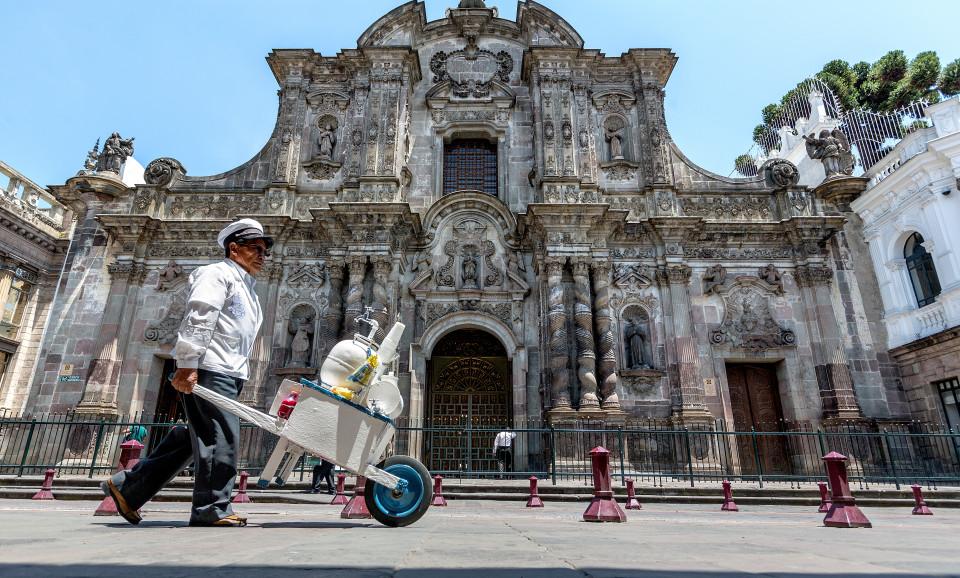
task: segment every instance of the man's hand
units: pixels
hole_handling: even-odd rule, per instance
[[[197,382],[198,374],[196,368],[178,368],[175,373],[172,382],[173,387],[178,391],[185,394],[191,394]]]

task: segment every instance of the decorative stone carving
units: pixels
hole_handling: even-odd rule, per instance
[[[627,309],[624,313],[623,318],[624,350],[625,354],[624,365],[625,369],[651,369],[652,353],[650,339],[649,316],[643,309],[634,306]]]
[[[597,395],[596,359],[595,346],[593,335],[593,320],[589,273],[589,262],[584,259],[577,259],[572,262],[573,275],[575,287],[574,317],[576,329],[578,376],[580,384],[580,410],[599,406],[599,399]]]
[[[160,320],[147,326],[144,332],[144,341],[151,342],[155,342],[159,345],[173,345],[177,339],[177,331],[184,317],[187,292],[187,288],[183,287],[181,290],[171,295],[169,307]]]
[[[833,276],[833,271],[828,267],[820,265],[807,265],[798,267],[794,273],[795,282],[800,286],[806,286],[827,285],[831,283]]]
[[[317,156],[319,159],[332,160],[334,155],[334,149],[336,142],[336,130],[335,126],[327,122],[322,128],[317,140],[318,145]]]
[[[658,390],[662,386],[663,376],[663,372],[655,370],[624,370],[620,372],[620,381],[623,385],[624,389],[640,397],[654,397]]]
[[[316,310],[308,304],[300,304],[293,309],[289,316],[288,332],[294,335],[290,347],[291,355],[286,367],[310,367],[313,337],[315,330]]]
[[[568,355],[567,332],[566,328],[567,312],[564,302],[564,288],[562,282],[562,274],[565,258],[549,258],[545,264],[547,272],[547,284],[549,292],[548,302],[549,346],[549,354],[551,374],[551,391],[554,408],[570,408],[571,404],[570,398],[569,377],[567,369],[569,360]]]
[[[768,265],[759,269],[760,278],[762,279],[775,288],[775,292],[778,294],[783,294],[784,290],[782,280],[782,275],[773,264],[768,264]]]
[[[725,345],[736,348],[755,349],[765,349],[796,345],[796,335],[792,330],[782,327],[772,318],[767,297],[760,290],[750,287],[739,286],[729,290],[724,297],[725,307],[724,318],[719,328],[710,333],[711,342],[716,345]]]
[[[93,171],[96,169],[97,162],[99,157],[99,138],[98,138],[93,149],[87,153],[87,156],[84,162],[84,167],[86,170]]]
[[[484,303],[468,300],[457,301],[459,302],[427,303],[423,306],[426,327],[430,326],[444,316],[462,311],[474,311],[484,313],[498,319],[508,326],[512,326],[513,320],[511,304],[506,302],[492,303]]]
[[[706,269],[703,277],[704,283],[703,293],[708,294],[713,293],[717,287],[725,284],[727,280],[727,273],[724,267],[718,263]]]
[[[454,287],[455,283],[453,275],[451,273],[456,259],[457,243],[451,240],[446,243],[444,247],[444,252],[447,256],[447,262],[436,272],[436,282],[439,287]]]
[[[830,131],[824,128],[817,139],[813,134],[803,136],[806,146],[806,151],[811,159],[821,160],[827,178],[852,175],[855,162],[849,141],[844,133],[838,129]]]
[[[214,218],[227,219],[232,218],[239,214],[256,214],[262,211],[263,197],[250,195],[195,195],[178,195],[173,197],[169,206],[170,212],[173,216],[191,218],[195,217],[202,218]]]
[[[504,277],[502,269],[497,267],[493,264],[492,258],[496,252],[496,248],[493,242],[489,240],[484,240],[481,245],[481,250],[484,262],[484,287],[497,287],[502,285],[504,281]]]
[[[604,121],[605,137],[610,144],[609,153],[609,160],[615,160],[624,159],[622,141],[626,123],[619,115],[611,115]]]
[[[764,164],[762,168],[768,185],[778,189],[794,186],[799,182],[799,173],[797,167],[789,161],[784,159],[772,159]]]
[[[341,167],[342,163],[329,160],[327,159],[319,158],[303,164],[304,169],[311,178],[318,180],[328,180],[334,177]]]
[[[431,57],[430,68],[434,75],[434,83],[450,81],[452,95],[462,98],[474,97],[479,98],[490,96],[493,80],[509,83],[509,76],[513,69],[513,59],[505,50],[496,53],[480,48],[468,40],[468,45],[463,49],[449,53],[438,51]]]
[[[794,257],[794,249],[784,246],[780,247],[749,248],[725,247],[685,247],[685,255],[691,259],[712,259],[747,260],[789,259]]]
[[[183,268],[172,259],[171,259],[164,268],[159,271],[156,289],[160,291],[166,290],[176,285],[183,278]]]
[[[122,139],[117,132],[113,132],[111,136],[106,140],[103,149],[99,154],[95,168],[96,172],[111,172],[119,174],[120,169],[125,160],[132,155],[134,151],[133,142],[134,138]]]
[[[683,215],[717,219],[750,219],[767,218],[774,209],[774,201],[772,197],[739,197],[717,196],[702,196],[688,197],[680,197],[679,202]]]
[[[180,162],[172,158],[164,157],[155,159],[148,164],[144,171],[144,181],[148,184],[156,186],[165,186],[169,184],[176,175],[180,176],[185,175],[187,171]]]

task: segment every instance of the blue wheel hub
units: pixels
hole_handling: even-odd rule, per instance
[[[401,464],[386,467],[386,471],[400,478],[398,489],[387,488],[379,484],[374,485],[374,500],[378,508],[387,515],[398,518],[406,516],[412,513],[416,510],[424,496],[425,490],[421,476],[414,468]],[[406,485],[405,490],[399,489]]]

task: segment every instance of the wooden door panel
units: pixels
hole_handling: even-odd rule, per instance
[[[775,374],[771,367],[743,365],[727,365],[727,380],[735,432],[779,432],[782,417]],[[776,435],[757,435],[756,440],[756,447],[759,451],[760,465],[764,474],[789,474],[789,464],[786,445],[782,436]],[[742,435],[736,437],[743,474],[752,475],[757,474],[757,454],[752,436]]]

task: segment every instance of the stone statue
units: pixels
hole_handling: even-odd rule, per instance
[[[626,336],[626,341],[628,357],[628,365],[629,369],[650,369],[649,364],[645,363],[644,356],[644,345],[645,339],[644,334],[645,332],[643,326],[635,322],[627,327]]]
[[[713,266],[708,268],[705,272],[703,278],[705,282],[703,293],[708,294],[712,293],[716,288],[723,285],[727,279],[727,273],[724,267],[718,263]]]
[[[291,345],[291,359],[287,366],[300,367],[306,367],[309,365],[311,349],[311,338],[314,332],[314,327],[313,318],[307,314],[299,318],[292,318],[287,330],[294,335]]]
[[[336,143],[336,135],[331,125],[327,124],[324,129],[320,134],[318,138],[319,150],[318,155],[319,159],[332,160],[333,157],[334,147]]]
[[[133,142],[134,138],[126,139],[122,139],[117,132],[113,132],[111,136],[106,140],[103,149],[98,158],[95,170],[98,172],[105,171],[113,172],[119,174],[120,169],[125,160],[132,155],[134,151]]]
[[[478,289],[477,278],[477,265],[476,258],[472,256],[464,256],[462,268],[463,266],[462,278],[463,282],[462,287],[465,289]]]
[[[156,289],[162,290],[174,284],[179,277],[183,275],[183,269],[172,258],[163,269],[159,273]]]
[[[849,141],[844,133],[838,129],[831,131],[825,129],[820,132],[819,138],[814,138],[813,134],[802,136],[806,142],[806,149],[810,159],[820,159],[823,165],[827,179],[839,175],[853,175],[854,161]]]
[[[783,293],[782,275],[773,264],[770,264],[765,267],[761,267],[759,270],[761,279],[765,280],[769,284],[775,286],[777,293]]]
[[[619,126],[615,123],[612,125],[606,127],[606,138],[610,143],[610,156],[611,160],[619,160],[624,158],[622,148],[623,126]]]

